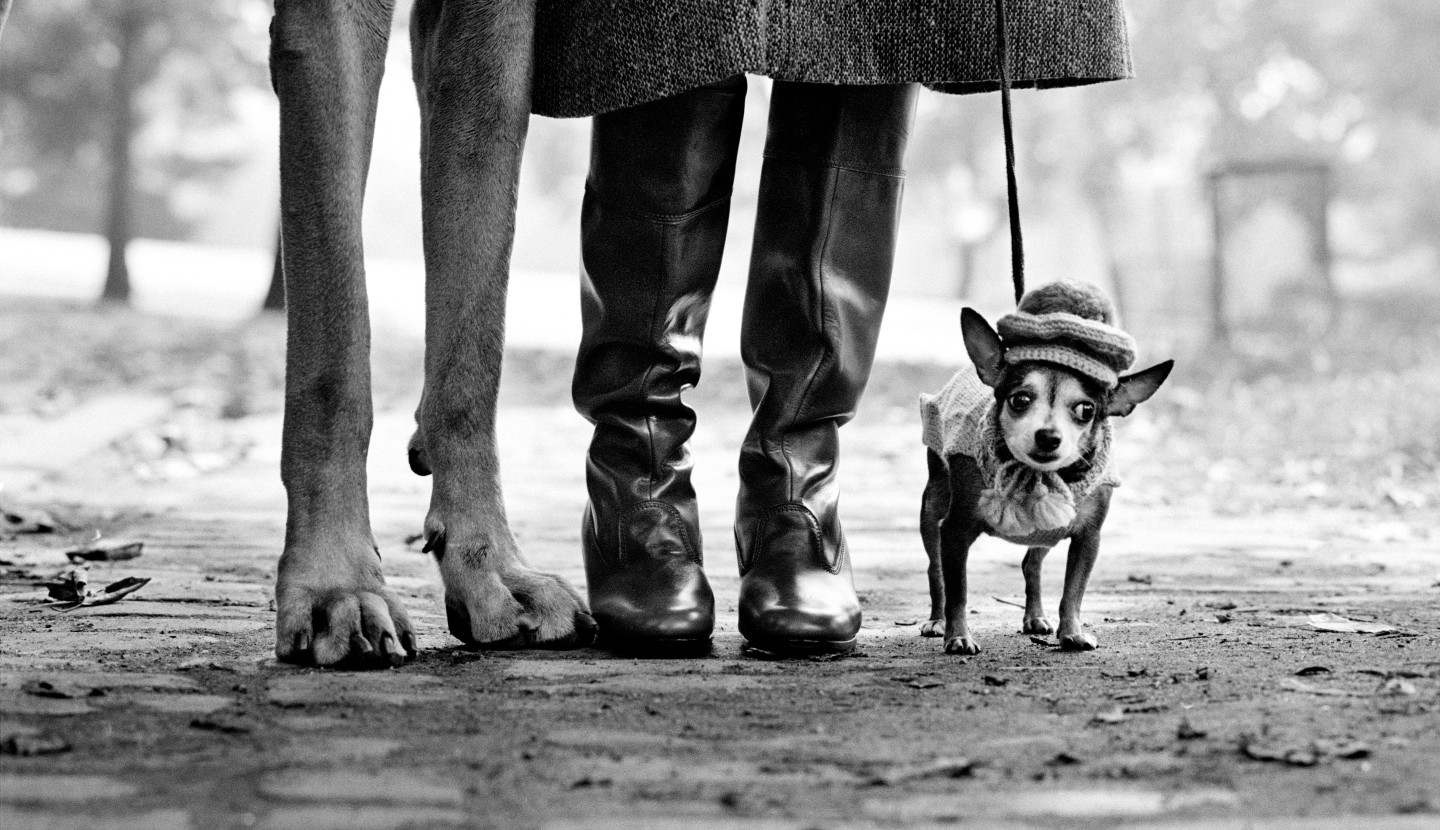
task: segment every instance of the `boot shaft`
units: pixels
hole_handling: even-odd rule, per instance
[[[842,554],[835,475],[839,451],[839,427],[852,418],[868,380],[890,284],[903,186],[903,158],[915,100],[914,86],[842,87],[775,83],[742,331],[742,348],[753,415],[740,458],[741,492],[737,508],[737,543],[743,572],[766,531],[764,515],[781,504],[803,504],[815,517],[827,567],[835,567]]]

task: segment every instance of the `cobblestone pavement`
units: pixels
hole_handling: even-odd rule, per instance
[[[30,503],[73,504],[84,526],[0,542],[6,576],[0,600],[0,697],[5,755],[0,760],[0,828],[298,828],[501,827],[604,828],[1090,827],[1391,829],[1440,827],[1440,608],[1440,538],[1434,530],[1343,510],[1226,517],[1146,500],[1142,482],[1119,492],[1086,608],[1102,649],[1074,656],[1018,635],[1019,550],[986,539],[972,558],[974,628],[986,650],[969,660],[945,656],[917,631],[929,607],[915,518],[924,471],[909,410],[880,409],[845,429],[844,510],[866,617],[859,655],[843,660],[766,661],[742,654],[733,614],[738,589],[728,527],[742,414],[703,415],[695,446],[705,537],[721,615],[713,657],[686,661],[615,659],[599,651],[479,653],[457,649],[446,633],[437,574],[409,538],[422,519],[429,485],[403,468],[409,413],[400,405],[379,412],[371,464],[372,511],[388,579],[408,601],[424,653],[402,670],[362,673],[298,669],[273,662],[270,589],[283,529],[283,494],[278,481],[278,416],[233,422],[254,447],[242,463],[199,476],[141,481],[104,450],[51,469],[27,456],[22,494]],[[583,583],[577,544],[587,426],[566,406],[510,403],[501,414],[508,506],[521,545],[537,565]],[[146,543],[140,559],[94,565],[92,583],[136,574],[154,581],[121,603],[64,613],[37,607],[44,594],[25,573],[54,571],[93,528]],[[1315,621],[1342,619],[1391,625],[1383,634],[1317,631]],[[1045,577],[1055,600],[1062,568],[1057,560]]]

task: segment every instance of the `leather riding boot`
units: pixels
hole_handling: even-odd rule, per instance
[[[913,113],[916,87],[912,85],[846,87],[776,82],[773,88],[754,242],[742,327],[742,349],[753,416],[738,462],[741,482],[735,532],[741,575],[739,630],[752,646],[779,652],[841,652],[853,649],[862,618],[838,514],[838,428],[853,417],[871,368],[890,281],[903,182],[903,157]]]
[[[591,167],[582,209],[582,335],[572,389],[576,409],[596,426],[587,457],[588,500],[582,531],[591,612],[599,624],[602,643],[618,650],[665,653],[708,649],[714,623],[714,598],[704,572],[688,441],[695,427],[695,415],[680,396],[699,381],[702,338],[724,246],[746,86],[743,75],[657,101],[598,116],[593,121]]]

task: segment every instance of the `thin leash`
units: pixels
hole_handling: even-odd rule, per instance
[[[997,52],[1000,74],[1000,86],[1004,144],[1006,160],[1007,193],[1012,265],[1012,279],[1017,306],[1023,296],[1025,289],[1024,271],[1025,264],[1016,172],[1016,156],[1014,143],[1011,101],[1011,76],[1009,30],[1006,0],[996,0],[997,40]]]

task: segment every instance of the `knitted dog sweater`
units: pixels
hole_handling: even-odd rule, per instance
[[[1015,460],[1001,460],[1000,449],[1004,443],[999,427],[999,411],[993,390],[980,380],[973,366],[966,366],[956,373],[937,394],[920,396],[923,443],[948,465],[951,456],[962,455],[974,460],[988,488],[981,495],[980,511],[994,535],[1014,543],[1047,548],[1065,538],[1080,502],[1102,485],[1119,486],[1120,479],[1111,462],[1112,427],[1107,420],[1096,425],[1095,445],[1088,457],[1089,468],[1079,480],[1066,483],[1057,472],[1039,472]]]

